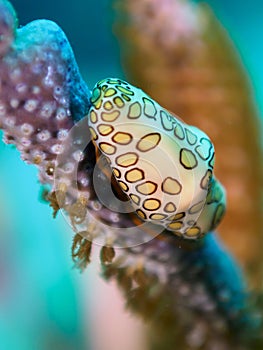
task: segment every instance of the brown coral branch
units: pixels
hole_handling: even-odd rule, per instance
[[[124,68],[130,80],[145,90],[161,104],[181,117],[190,124],[195,125],[206,132],[211,138],[216,148],[216,174],[226,188],[228,196],[228,208],[226,216],[219,228],[220,235],[228,248],[238,260],[246,272],[252,285],[261,288],[263,239],[261,227],[263,223],[262,200],[262,151],[260,145],[260,131],[258,115],[249,81],[235,49],[227,34],[208,6],[182,0],[130,0],[120,1],[115,1],[117,17],[115,25],[115,33],[119,39]]]

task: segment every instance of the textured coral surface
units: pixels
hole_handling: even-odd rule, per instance
[[[52,182],[55,157],[62,152],[61,143],[67,137],[68,131],[76,121],[82,118],[88,110],[89,104],[89,90],[81,78],[70,46],[62,30],[53,22],[44,20],[32,22],[24,27],[17,29],[17,22],[14,12],[6,1],[1,1],[0,24],[1,35],[0,40],[0,123],[5,132],[5,141],[16,145],[20,151],[23,159],[28,162],[38,165],[40,169],[40,177],[43,182]]]

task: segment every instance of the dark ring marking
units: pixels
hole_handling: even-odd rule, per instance
[[[140,197],[137,195],[132,193],[132,194],[129,195],[131,199],[136,205],[140,205],[140,201],[141,201]]]
[[[211,141],[206,138],[204,138],[204,137],[200,139],[200,142],[203,146],[205,141],[207,143],[209,144],[208,154],[205,156],[203,155],[202,146],[199,145],[195,147],[196,154],[197,153],[200,157],[200,158],[204,160],[208,160],[210,156],[211,152],[213,148],[213,146],[211,142]]]
[[[137,215],[141,218],[146,219],[147,219],[147,218],[146,214],[141,210],[139,209],[137,210],[136,211]]]
[[[124,94],[121,94],[122,98],[126,100],[127,102],[131,101],[131,98]]]
[[[184,216],[185,218],[185,212],[179,212],[181,213],[177,213],[177,214],[173,216],[168,218],[169,221],[176,221],[182,219]]]
[[[174,124],[171,119],[171,118],[166,112],[162,111],[160,113],[161,122],[164,129],[164,130],[171,131],[174,129]]]
[[[169,223],[168,228],[172,230],[180,230],[183,226],[183,222],[179,221],[177,221]]]
[[[181,140],[183,140],[185,137],[183,129],[179,123],[177,123],[174,129],[174,135]]]
[[[167,218],[167,215],[163,214],[152,214],[148,217],[153,220],[158,220],[156,221],[161,220],[165,220],[163,219]]]
[[[198,226],[194,226],[186,230],[185,235],[189,237],[196,237],[200,235],[201,231],[201,230]]]
[[[191,131],[186,128],[185,129],[186,137],[188,142],[190,145],[194,145],[197,141],[197,136]]]
[[[151,181],[146,181],[146,182],[139,184],[136,187],[137,192],[138,192],[143,195],[150,195],[156,192],[158,185],[155,183]],[[149,188],[147,191],[147,187]]]
[[[148,198],[150,199],[146,199],[143,203],[143,208],[146,210],[151,211],[155,211],[159,209],[161,205],[161,201],[159,199],[155,198]]]
[[[203,201],[201,201],[197,203],[192,206],[188,211],[190,214],[194,214],[200,212],[203,208],[205,204]]]
[[[150,118],[156,119],[155,117],[157,113],[157,111],[154,102],[152,100],[145,97],[142,98],[144,104],[144,108],[143,110],[145,115]]]
[[[213,169],[214,167],[215,153],[214,151],[213,153],[210,160],[209,161],[208,165]]]
[[[113,126],[112,126],[108,124],[99,124],[97,127],[97,128],[99,132],[102,136],[106,136],[113,132],[114,129]]]
[[[116,89],[115,89],[111,87],[108,88],[108,89],[104,91],[104,97],[110,97],[116,95],[117,93]]]
[[[144,136],[137,142],[136,147],[140,152],[147,152],[153,149],[158,146],[161,140],[161,135],[158,133],[150,133]],[[150,141],[153,139],[154,141],[155,142]],[[146,147],[145,145],[148,143],[148,144]],[[155,141],[154,139],[155,137],[156,139]]]
[[[94,104],[101,96],[101,89],[97,87],[93,90],[91,98],[91,103]]]
[[[225,206],[223,204],[219,204],[216,209],[213,217],[212,224],[213,226],[211,227],[216,227],[221,220],[221,219],[225,212]]]
[[[141,106],[139,102],[135,102],[129,106],[128,117],[130,119],[136,119],[140,117],[142,112]]]
[[[120,85],[117,85],[116,88],[122,93],[126,95],[132,95],[133,97],[134,93],[134,92],[129,89],[128,91],[127,87],[124,87]]]
[[[116,147],[106,142],[102,142],[100,143],[99,144],[99,148],[101,149],[102,153],[106,153],[107,155],[111,155],[116,153]]]
[[[116,163],[120,166],[124,168],[126,168],[136,164],[138,162],[139,158],[137,154],[133,152],[128,152],[123,154],[122,154],[117,157],[116,159]]]
[[[118,96],[116,96],[113,100],[114,104],[119,108],[123,108],[125,105],[125,104],[122,99]]]
[[[212,171],[209,169],[208,169],[202,179],[201,178],[200,186],[202,189],[207,190],[212,178]]]
[[[96,83],[96,87],[100,86],[103,82],[107,82],[108,79],[104,79],[106,78],[100,80]]]
[[[102,112],[101,115],[102,120],[106,122],[113,122],[120,116],[120,112],[115,110],[116,111],[108,112]]]
[[[112,141],[120,145],[126,145],[132,142],[133,138],[133,137],[130,133],[122,132],[116,132],[112,137]]]
[[[90,132],[92,139],[96,141],[98,138],[98,136],[95,130],[93,129],[95,128],[89,127]]]
[[[168,213],[171,213],[177,210],[177,209],[174,203],[170,202],[166,204],[164,208],[164,211]]]
[[[119,179],[121,177],[121,173],[118,169],[113,167],[112,169],[113,171],[113,175],[114,173],[115,177]]]
[[[118,183],[123,191],[128,192],[129,190],[129,188],[125,182],[118,180]]]
[[[176,195],[180,193],[182,189],[182,185],[175,179],[171,177],[167,177],[162,183],[161,188],[163,192],[172,195]]]
[[[192,151],[188,149],[184,148],[183,147],[180,151],[180,162],[182,166],[186,169],[190,170],[196,168],[198,164],[196,157]]]
[[[125,173],[125,179],[130,183],[135,183],[144,179],[145,178],[144,171],[138,168],[133,168],[135,169],[130,170]]]

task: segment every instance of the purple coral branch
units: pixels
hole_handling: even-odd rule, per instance
[[[15,144],[20,151],[23,159],[29,163],[36,164],[40,170],[40,178],[42,182],[51,183],[55,159],[61,151],[62,143],[74,123],[84,117],[89,108],[90,92],[81,77],[70,45],[63,31],[54,22],[43,20],[34,21],[21,28],[17,29],[17,20],[14,10],[8,1],[0,0],[0,123],[5,133],[5,142]]]

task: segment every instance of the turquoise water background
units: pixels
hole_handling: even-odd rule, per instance
[[[84,349],[89,350],[89,326],[88,309],[82,298],[83,291],[92,294],[92,283],[88,272],[82,275],[72,268],[72,262],[70,256],[71,230],[61,216],[53,221],[50,208],[39,200],[39,188],[36,169],[23,163],[20,159],[17,150],[0,142],[0,159],[1,163],[0,182],[0,217],[2,226],[0,236],[0,350]],[[17,11],[21,25],[34,19],[45,18],[56,21],[66,33],[71,43],[81,70],[90,89],[98,79],[110,76],[123,76],[119,55],[117,42],[112,34],[111,25],[112,12],[110,1],[72,0],[47,0],[43,2],[17,0],[12,2]],[[248,2],[220,0],[209,0],[210,4],[236,44],[249,75],[261,116],[263,115],[263,0],[252,0]],[[90,298],[86,295],[85,303]]]

